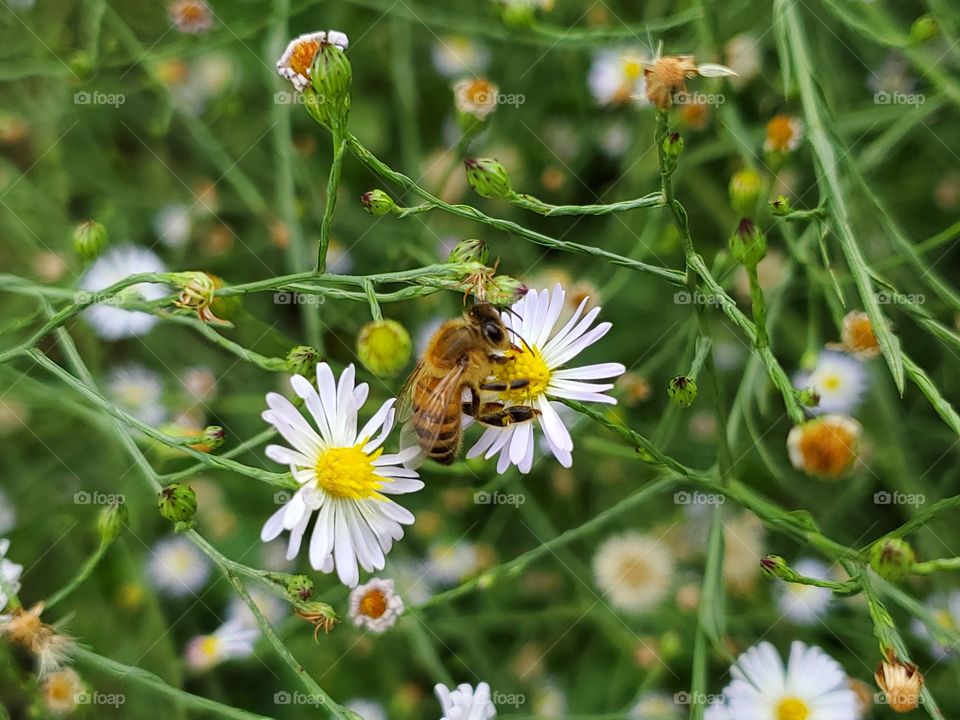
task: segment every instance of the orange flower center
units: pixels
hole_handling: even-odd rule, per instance
[[[876,349],[878,344],[868,316],[864,313],[850,318],[846,327],[847,334],[846,341],[850,349],[857,351],[863,351]]]
[[[320,44],[318,40],[313,39],[299,41],[292,50],[289,60],[289,66],[298,74],[304,76],[308,75],[314,59],[319,49]]]
[[[365,594],[361,600],[359,606],[360,613],[368,617],[375,619],[379,618],[386,612],[387,606],[387,602],[385,594],[381,590],[375,589]]]
[[[799,445],[805,468],[809,471],[824,477],[838,477],[846,471],[855,458],[858,439],[854,433],[844,425],[825,421],[813,421],[804,428]]]
[[[490,104],[493,98],[492,86],[486,79],[480,78],[472,81],[466,89],[466,96],[472,104],[479,105],[483,105]]]
[[[790,117],[786,115],[777,115],[768,122],[767,127],[767,138],[770,146],[776,150],[784,150],[788,148],[790,143],[794,136],[794,128],[793,123]]]

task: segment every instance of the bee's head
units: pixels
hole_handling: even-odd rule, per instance
[[[508,344],[507,333],[502,321],[498,309],[491,304],[486,302],[478,302],[468,310],[468,316],[482,336],[488,343],[497,348],[503,348]]]

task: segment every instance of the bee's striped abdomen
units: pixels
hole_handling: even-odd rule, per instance
[[[419,380],[413,394],[413,425],[421,446],[434,461],[443,464],[451,464],[458,454],[461,440],[461,415],[460,390],[449,393],[449,401],[446,407],[431,400],[436,387],[444,378],[424,377]]]

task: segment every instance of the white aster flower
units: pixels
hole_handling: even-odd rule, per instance
[[[5,557],[10,545],[10,541],[5,538],[0,540],[0,612],[4,609],[8,602],[11,596],[17,595],[21,589],[20,578],[23,568],[22,566],[13,562]]]
[[[778,589],[777,606],[782,615],[797,625],[812,625],[827,610],[833,596],[829,589],[784,581]],[[804,558],[791,565],[796,572],[807,577],[822,580],[830,580],[830,567],[816,559]]]
[[[181,597],[196,594],[207,581],[210,571],[210,564],[206,556],[184,536],[170,536],[157,542],[151,550],[151,555],[147,564],[147,572],[152,584],[159,593],[172,597]]]
[[[613,106],[631,103],[639,107],[649,105],[645,91],[644,68],[649,56],[637,48],[622,48],[620,49],[598,51],[594,56],[587,80],[590,91],[597,104],[604,106]]]
[[[868,378],[863,363],[846,354],[826,351],[820,354],[815,367],[810,372],[799,375],[795,378],[795,386],[802,389],[811,387],[819,394],[820,401],[817,406],[809,409],[812,414],[836,414],[849,415],[858,407],[867,388]]]
[[[446,36],[437,40],[434,44],[432,50],[432,60],[437,71],[445,77],[452,78],[467,74],[472,75],[484,72],[489,62],[490,54],[486,48],[467,37],[459,36]]]
[[[130,245],[122,245],[109,249],[92,264],[80,281],[79,289],[96,294],[133,274],[144,273],[162,273],[167,271],[160,259],[150,250]],[[144,335],[151,330],[158,320],[156,316],[144,312],[127,310],[100,303],[89,306],[82,314],[100,337],[107,340],[115,340],[128,337]],[[158,300],[166,295],[168,291],[164,285],[156,283],[139,283],[123,290],[118,297],[138,294],[146,301]]]
[[[724,48],[726,59],[726,63],[738,76],[731,79],[731,84],[735,87],[741,87],[759,74],[763,66],[762,47],[757,37],[748,33],[742,33],[731,38],[726,44]]]
[[[181,32],[189,34],[203,34],[213,27],[214,17],[212,9],[206,0],[176,0],[168,6],[168,10],[171,20],[177,29]]]
[[[225,623],[212,634],[196,636],[189,641],[185,650],[186,664],[194,671],[205,671],[229,659],[249,657],[253,655],[255,642],[260,636],[259,629],[249,627],[242,623],[234,621]]]
[[[660,692],[652,692],[643,694],[629,710],[627,716],[631,720],[680,720],[684,715],[672,696]]]
[[[287,604],[276,595],[260,587],[249,587],[247,591],[257,608],[271,626],[277,625],[287,616]],[[231,625],[259,629],[259,625],[253,612],[242,598],[234,596],[227,607],[227,617],[226,624]]]
[[[595,582],[604,597],[609,599],[612,606],[624,612],[641,613],[656,607],[668,594],[673,577],[674,559],[666,545],[644,534],[633,532],[609,537],[597,550],[593,559],[593,571]]]
[[[946,633],[956,635],[960,630],[960,590],[954,590],[946,594],[935,594],[926,601],[924,605],[937,627]],[[910,625],[915,635],[928,641],[930,654],[939,661],[944,659],[955,651],[955,647],[944,643],[947,637],[934,635],[926,624],[915,618]]]
[[[153,223],[154,231],[161,242],[170,247],[182,247],[189,238],[192,226],[192,222],[189,213],[189,209],[186,205],[175,203],[162,206],[154,216]]]
[[[455,585],[474,574],[482,565],[482,557],[478,547],[474,542],[459,540],[452,544],[442,543],[434,543],[428,549],[427,558],[424,563],[422,573],[429,581],[441,586],[450,586]]]
[[[424,563],[417,561],[400,559],[390,562],[386,568],[385,572],[393,581],[398,592],[411,604],[415,606],[426,602],[434,593],[433,580],[427,576]]]
[[[274,461],[287,464],[300,488],[288,502],[268,519],[261,530],[261,539],[268,543],[286,530],[290,531],[287,558],[296,558],[311,517],[319,510],[309,545],[309,561],[313,569],[328,573],[335,569],[342,583],[353,588],[359,581],[358,563],[367,572],[384,569],[385,557],[395,541],[403,536],[403,526],[414,523],[414,515],[386,496],[414,492],[424,487],[416,471],[401,466],[420,451],[416,446],[394,454],[383,454],[382,446],[394,423],[395,399],[387,400],[358,433],[358,414],[370,390],[366,383],[355,385],[355,367],[351,364],[343,371],[338,383],[328,363],[317,365],[317,391],[306,378],[295,374],[290,381],[295,393],[304,400],[317,429],[307,422],[289,400],[274,392],[265,396],[270,409],[261,416],[278,430],[291,447],[269,445],[265,454]]]
[[[491,699],[491,693],[490,686],[484,682],[480,682],[475,689],[468,684],[460,684],[452,691],[442,684],[435,685],[434,690],[442,708],[443,714],[440,720],[487,720],[496,716],[496,710]]]
[[[485,78],[478,77],[471,79],[463,79],[453,85],[454,103],[457,110],[461,113],[472,116],[479,120],[483,120],[496,109],[499,90],[497,86]]]
[[[276,67],[280,76],[290,81],[296,90],[302,92],[310,86],[311,82],[310,73],[314,59],[322,44],[329,44],[337,46],[342,50],[346,50],[348,46],[348,38],[344,33],[333,30],[326,32],[322,31],[304,34],[290,41],[281,57],[277,62]]]
[[[82,697],[85,687],[78,674],[71,667],[60,671],[51,673],[44,681],[42,685],[42,694],[44,706],[54,716],[66,715],[74,711],[78,703],[78,698]]]
[[[105,382],[106,395],[120,408],[141,421],[150,425],[159,425],[166,419],[166,410],[162,404],[163,386],[162,380],[156,372],[141,365],[132,364],[113,368],[109,373]]]
[[[614,378],[626,372],[621,363],[605,363],[560,369],[585,349],[599,340],[612,328],[611,322],[604,322],[590,328],[602,308],[595,307],[581,317],[590,298],[583,298],[574,314],[558,331],[553,330],[564,307],[565,292],[558,282],[552,290],[530,291],[507,312],[503,313],[503,322],[516,338],[517,349],[512,352],[509,362],[496,367],[495,379],[504,382],[528,380],[528,384],[520,389],[499,393],[499,398],[507,405],[527,405],[538,411],[537,419],[551,454],[566,468],[572,465],[573,440],[557,411],[559,405],[550,398],[564,398],[578,401],[616,404],[616,400],[604,393],[613,387],[612,383],[597,384],[585,381]],[[481,437],[467,454],[468,459],[482,455],[489,459],[499,453],[497,472],[502,473],[513,463],[525,474],[531,469],[534,455],[534,423],[520,422],[504,427],[486,427]]]
[[[16,511],[7,493],[0,487],[0,535],[5,534],[14,528],[16,524]]]
[[[381,634],[393,626],[404,611],[404,604],[402,599],[395,589],[393,580],[375,578],[353,589],[349,597],[349,615],[354,624],[359,627],[365,627],[374,633]]]
[[[358,715],[363,720],[388,720],[387,712],[381,704],[369,699],[363,698],[356,698],[346,702],[345,707]]]
[[[848,678],[840,664],[819,648],[795,640],[791,646],[789,659],[785,668],[779,654],[772,644],[763,642],[751,648],[741,655],[731,669],[733,680],[725,689],[723,693],[731,717],[741,720],[848,720],[858,717],[858,702],[856,694],[848,685]]]

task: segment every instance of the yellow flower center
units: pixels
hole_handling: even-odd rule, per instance
[[[802,700],[795,698],[785,698],[777,704],[776,720],[807,720],[810,714],[809,706]]]
[[[786,150],[794,136],[794,125],[792,120],[789,116],[783,115],[777,115],[768,122],[767,129],[767,138],[772,148],[776,150]]]
[[[376,619],[382,616],[385,612],[387,608],[387,603],[385,595],[381,590],[376,589],[368,592],[361,600],[359,606],[360,613],[371,618]]]
[[[466,95],[470,103],[477,105],[488,105],[492,103],[494,89],[491,83],[485,79],[479,78],[471,82],[466,91]]]
[[[365,441],[352,447],[342,448],[331,448],[322,453],[318,459],[315,467],[317,487],[336,498],[358,500],[373,498],[382,499],[379,491],[382,486],[383,479],[375,475],[373,462],[382,452],[382,448],[370,455],[362,452]]]
[[[952,631],[957,629],[956,624],[952,615],[948,610],[940,609],[933,612],[934,619],[939,626],[945,630],[948,630]]]
[[[211,635],[204,638],[200,644],[200,648],[203,654],[207,657],[214,657],[217,655],[219,644],[219,640],[215,637]]]
[[[293,49],[289,59],[289,66],[298,74],[302,76],[307,76],[320,45],[319,41],[315,39],[301,40]]]
[[[621,61],[621,69],[625,78],[631,81],[636,81],[641,77],[643,70],[643,66],[640,61],[633,57],[624,57]]]
[[[831,374],[825,376],[818,384],[822,390],[831,391],[835,391],[840,388],[842,384],[842,380],[840,376],[836,374]]]
[[[526,403],[546,392],[551,376],[551,371],[536,348],[524,348],[511,353],[507,362],[497,367],[495,374],[496,379],[502,382],[509,383],[519,380],[528,380],[528,385],[514,390],[509,390],[499,393],[502,399],[519,403]]]

